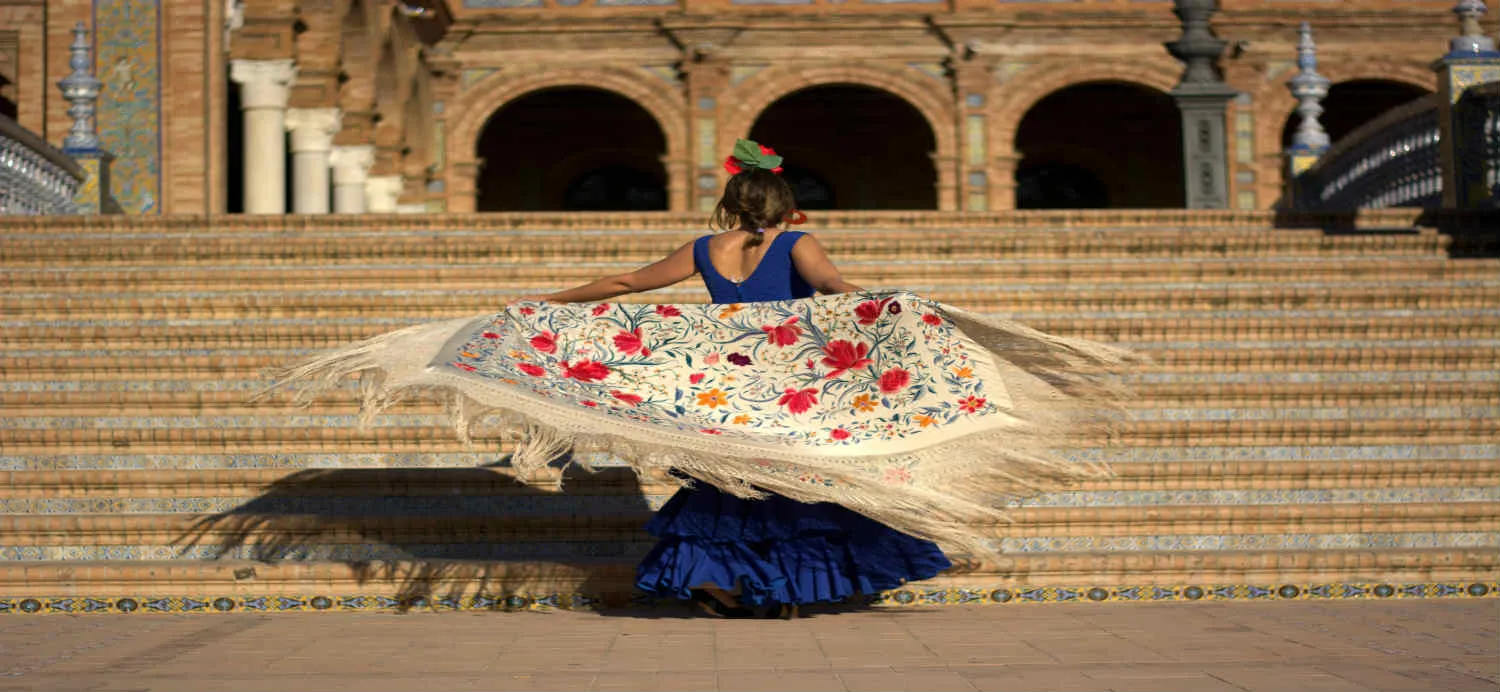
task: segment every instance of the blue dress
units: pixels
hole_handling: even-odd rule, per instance
[[[689,599],[691,589],[708,582],[725,589],[740,588],[739,600],[745,604],[835,602],[857,594],[874,594],[912,581],[928,579],[953,565],[933,542],[909,536],[834,503],[803,503],[775,494],[763,500],[743,500],[702,482],[676,492],[645,528],[660,540],[637,568],[637,588],[653,595]],[[771,241],[762,261],[742,283],[737,284],[720,275],[709,260],[707,236],[697,239],[694,248],[695,263],[715,303],[761,302],[811,297],[815,290],[795,271],[790,252],[803,233],[785,230]]]

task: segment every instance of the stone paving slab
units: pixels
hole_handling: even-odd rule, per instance
[[[544,690],[1011,691],[1100,692],[1333,692],[1457,690],[1464,692],[1500,691],[1500,600],[1447,601],[1104,604],[883,609],[816,614],[794,621],[707,620],[676,609],[576,612],[379,614],[371,613],[49,616],[0,616],[0,690],[182,691],[237,690],[401,692]]]

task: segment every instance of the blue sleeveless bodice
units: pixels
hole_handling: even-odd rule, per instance
[[[777,301],[811,297],[816,291],[797,271],[792,261],[791,252],[796,243],[804,234],[798,231],[783,231],[771,240],[762,260],[745,280],[738,284],[721,275],[711,263],[708,252],[708,242],[711,236],[700,237],[694,244],[694,258],[696,267],[704,281],[714,304]]]

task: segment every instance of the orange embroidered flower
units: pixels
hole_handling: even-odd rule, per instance
[[[853,401],[852,406],[856,411],[865,412],[873,411],[877,405],[875,400],[869,394],[860,394]]]
[[[724,319],[734,315],[743,309],[741,304],[731,304],[719,312],[718,316],[720,319]]]
[[[953,369],[953,374],[959,378],[969,378],[973,376],[973,372],[971,366],[965,366]]]
[[[917,414],[913,419],[923,428],[928,427],[937,423],[935,419],[929,416],[921,414]]]
[[[737,416],[731,421],[735,424],[739,424],[741,425],[750,423],[753,419],[750,415],[746,414],[741,414]]]
[[[718,388],[715,388],[709,391],[697,394],[697,405],[712,408],[728,405],[727,394]]]

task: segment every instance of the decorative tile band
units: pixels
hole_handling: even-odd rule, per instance
[[[502,542],[407,543],[399,542],[339,543],[308,539],[303,543],[279,544],[275,535],[265,535],[266,547],[253,543],[225,548],[215,545],[0,545],[0,562],[131,560],[219,560],[360,561],[426,559],[503,561],[638,560],[651,548],[653,541],[643,529],[636,534],[639,540],[506,540]],[[1205,554],[1226,551],[1395,549],[1500,549],[1500,532],[1442,532],[1352,533],[1250,534],[1198,534],[1131,536],[1071,536],[1009,537],[989,542],[1004,553],[1147,553],[1159,551],[1195,552]]]
[[[1500,598],[1500,583],[1475,582],[1471,583],[1331,583],[1260,585],[1216,585],[1089,587],[1054,587],[1034,586],[946,589],[901,589],[886,592],[852,603],[885,607],[1183,601],[1187,602]],[[398,598],[384,595],[212,596],[112,596],[0,597],[0,615],[230,613],[411,611],[511,611],[600,608],[604,601],[599,595],[575,593],[490,595]],[[636,594],[630,605],[647,608],[664,602]]]

